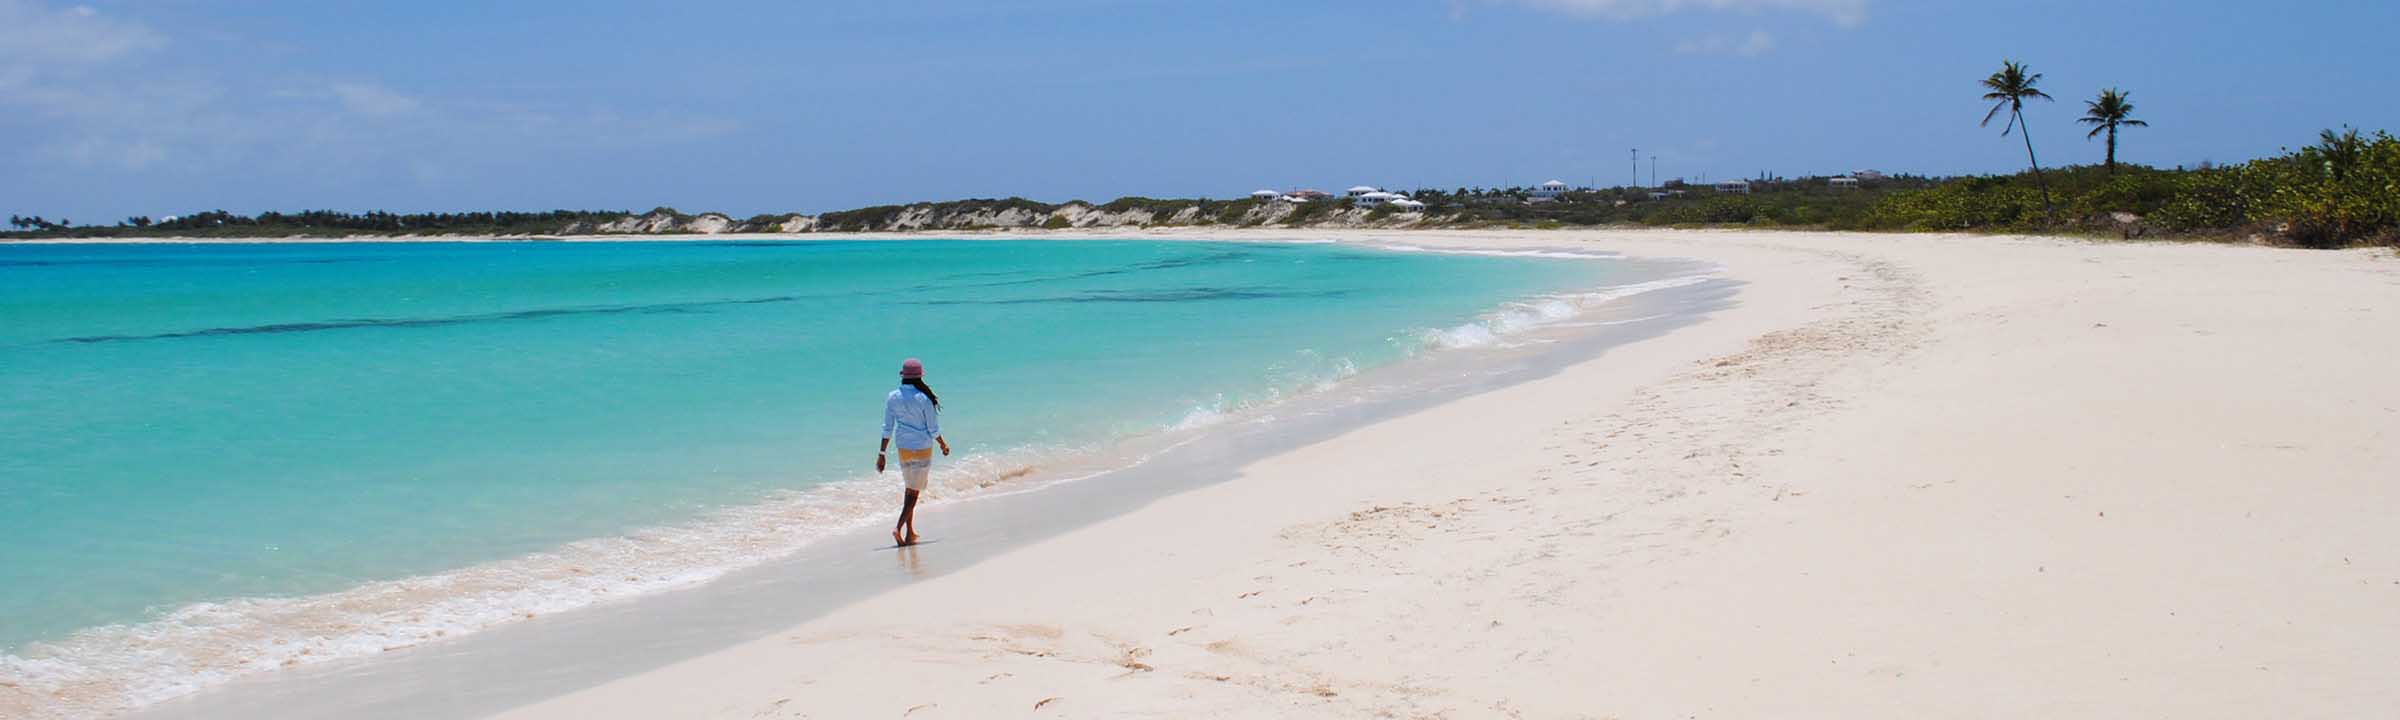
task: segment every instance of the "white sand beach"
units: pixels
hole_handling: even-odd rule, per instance
[[[1581,362],[1552,377],[1442,404],[1247,465],[1236,479],[1180,494],[745,643],[508,712],[505,718],[999,717],[2214,718],[2382,716],[2400,708],[2400,436],[2400,263],[2391,253],[1997,237],[1735,232],[1307,233],[1311,236],[1489,249],[1562,245],[1716,261],[1744,285],[1735,305],[1700,323]]]

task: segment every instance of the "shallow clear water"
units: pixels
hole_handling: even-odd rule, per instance
[[[1514,299],[1637,280],[1618,262],[1386,252],[1329,245],[1110,241],[839,241],[787,243],[526,243],[0,246],[0,627],[0,651],[64,637],[80,628],[141,623],[198,602],[311,595],[552,550],[572,541],[698,521],[716,511],[858,477],[870,469],[881,405],[901,357],[924,357],[960,461],[1094,446],[1207,418],[1217,410],[1300,391],[1409,355]]]

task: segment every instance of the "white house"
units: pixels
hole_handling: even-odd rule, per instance
[[[1252,199],[1262,202],[1272,201],[1282,196],[1282,193],[1274,190],[1262,189],[1249,194]]]
[[[1555,200],[1568,191],[1569,186],[1562,181],[1552,180],[1541,184],[1532,193],[1532,199],[1536,201],[1550,201]]]
[[[1718,182],[1714,187],[1717,193],[1747,194],[1751,192],[1751,185],[1748,181],[1736,180]]]
[[[1361,185],[1349,188],[1346,193],[1348,197],[1359,198],[1372,193],[1380,192],[1379,188]]]
[[[1403,194],[1378,191],[1358,195],[1354,200],[1357,207],[1370,208],[1388,205],[1401,210],[1410,211],[1422,210],[1426,205],[1422,202],[1414,200]]]
[[[1858,170],[1852,173],[1852,177],[1864,181],[1878,181],[1886,178],[1886,174],[1876,170],[1868,169],[1863,170]]]
[[[1855,190],[1859,185],[1859,181],[1856,177],[1834,177],[1829,179],[1829,185],[1832,189],[1841,190]]]

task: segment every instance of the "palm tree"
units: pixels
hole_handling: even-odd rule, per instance
[[[2356,129],[2345,125],[2343,132],[2338,133],[2331,129],[2322,130],[2319,145],[2303,149],[2302,156],[2318,164],[2323,172],[2337,182],[2343,181],[2364,155],[2366,145]]]
[[[2004,60],[2004,68],[1983,80],[1982,85],[1989,90],[1982,99],[1997,101],[1980,125],[1985,126],[2004,108],[2011,113],[2010,120],[2004,128],[2003,137],[2015,129],[2024,137],[2030,164],[2043,194],[2046,215],[2052,213],[2052,203],[2031,144],[2029,132],[2025,132],[2025,122],[2022,112],[2024,101],[2030,99],[2053,100],[2036,87],[2043,75],[2036,73],[2028,73],[2025,65]]]
[[[2106,132],[2106,166],[2110,175],[2114,173],[2118,130],[2120,126],[2137,127],[2147,127],[2146,121],[2129,118],[2135,107],[2128,100],[2129,95],[2118,89],[2112,88],[2101,91],[2096,100],[2088,101],[2086,114],[2077,121],[2094,127],[2087,135],[2087,140]]]

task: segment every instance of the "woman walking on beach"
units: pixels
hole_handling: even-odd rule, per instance
[[[924,368],[919,359],[909,358],[903,362],[900,374],[902,386],[887,394],[882,436],[875,465],[878,474],[886,469],[886,451],[896,445],[905,486],[902,510],[893,532],[895,546],[910,546],[919,540],[913,528],[913,511],[929,479],[933,448],[938,445],[943,456],[950,454],[950,448],[941,433],[938,418],[940,406],[938,397],[923,381]]]

